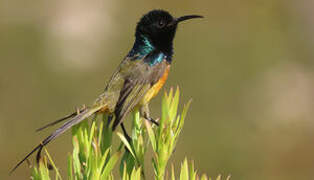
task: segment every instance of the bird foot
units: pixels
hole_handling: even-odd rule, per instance
[[[85,104],[84,105],[83,103],[82,108],[76,107],[76,114],[78,115],[87,108]]]
[[[158,126],[159,126],[158,120],[159,122],[159,118],[156,119],[156,120],[150,117],[145,117],[146,120],[149,121],[154,124]]]

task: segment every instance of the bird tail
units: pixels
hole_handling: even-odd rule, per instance
[[[70,118],[72,118],[81,113],[85,110],[87,109],[84,106],[82,109],[78,109],[77,112],[73,112],[73,113],[63,117],[63,118],[56,120],[48,124],[44,125],[44,126],[37,129],[36,128],[36,132],[42,131],[43,130],[47,128],[57,124],[66,120]]]
[[[70,120],[69,120],[47,137],[38,145],[29,153],[10,171],[10,174],[16,170],[28,157],[38,150],[37,157],[37,162],[40,158],[40,154],[43,147],[56,138],[65,132],[73,126],[78,124],[79,123],[83,120],[94,114],[94,113],[98,111],[103,107],[97,106],[99,107],[87,108],[83,110],[83,111],[76,115],[77,116],[72,115]]]

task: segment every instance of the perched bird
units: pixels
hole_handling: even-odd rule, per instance
[[[133,47],[126,56],[113,74],[106,86],[104,92],[100,95],[92,106],[83,108],[74,113],[67,116],[57,121],[51,123],[38,130],[40,130],[68,119],[70,119],[46,138],[28,154],[13,168],[12,172],[19,166],[32,154],[38,150],[37,159],[40,155],[42,148],[55,138],[62,134],[73,126],[79,123],[83,120],[96,113],[108,113],[113,122],[112,130],[115,130],[118,125],[121,125],[123,132],[127,137],[127,134],[123,125],[123,121],[126,117],[135,107],[139,107],[141,116],[150,121],[157,123],[150,117],[148,105],[149,101],[157,94],[164,84],[168,76],[173,54],[173,41],[178,23],[190,19],[203,17],[198,15],[189,15],[176,18],[170,15],[167,11],[161,10],[152,10],[143,16],[138,23],[136,27],[135,40]]]

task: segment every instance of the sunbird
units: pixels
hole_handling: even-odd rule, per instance
[[[127,134],[122,122],[134,108],[138,106],[141,117],[154,123],[158,124],[155,120],[150,117],[148,105],[151,99],[157,95],[167,79],[172,61],[173,53],[173,41],[178,24],[183,21],[194,18],[203,18],[199,15],[188,15],[177,18],[173,17],[170,13],[164,10],[152,10],[143,16],[137,24],[135,34],[135,41],[133,47],[122,61],[108,82],[103,93],[97,98],[93,105],[88,107],[84,107],[69,115],[61,119],[46,125],[38,130],[54,125],[67,119],[69,120],[47,137],[20,161],[11,171],[12,172],[22,164],[32,154],[37,151],[37,159],[40,158],[40,154],[43,147],[78,123],[97,113],[108,113],[109,119],[113,120],[112,128],[113,132],[119,124],[127,137]]]

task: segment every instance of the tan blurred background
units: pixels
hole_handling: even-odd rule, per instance
[[[314,42],[313,1],[297,0],[252,0],[234,1],[230,0],[152,1],[107,0],[89,1],[60,0],[56,1],[26,1],[9,0],[0,2],[0,179],[28,179],[31,171],[23,164],[12,176],[8,176],[9,170],[45,136],[54,129],[35,134],[35,129],[72,111],[74,107],[84,104],[90,104],[102,92],[104,84],[133,44],[135,25],[139,18],[149,10],[157,8],[166,9],[176,16],[191,14],[201,14],[207,18],[183,23],[179,28],[174,42],[175,54],[170,77],[164,90],[177,85],[181,87],[183,102],[193,97],[193,102],[173,159],[177,165],[186,156],[195,160],[196,168],[212,176],[232,174],[233,179],[242,180],[277,180],[314,179],[314,125],[313,121],[314,95],[313,52]],[[71,139],[68,133],[49,145],[48,149],[62,173],[66,172],[66,156],[71,150]],[[152,111],[156,118],[160,112],[160,95],[152,103]]]

